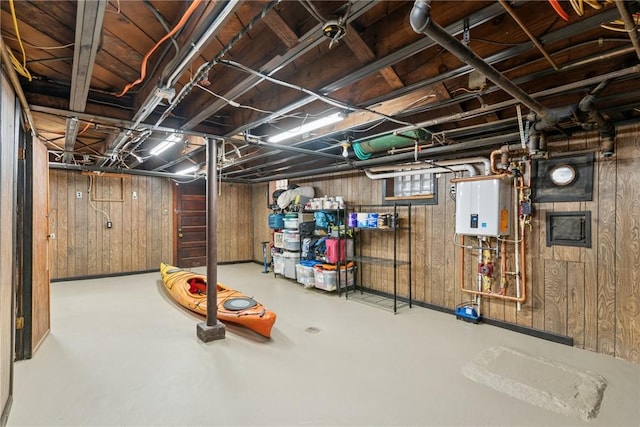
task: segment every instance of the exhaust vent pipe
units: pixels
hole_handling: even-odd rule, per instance
[[[554,114],[554,112],[544,107],[523,90],[486,62],[431,19],[430,14],[430,6],[431,0],[416,0],[410,14],[410,24],[415,32],[424,34],[432,39],[441,46],[490,80],[499,87],[533,111],[537,114],[539,118],[547,123],[557,123],[558,119]]]

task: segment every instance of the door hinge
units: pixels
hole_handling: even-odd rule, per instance
[[[26,156],[26,149],[24,148],[19,148],[17,152],[18,158],[18,160],[25,160]]]
[[[24,317],[17,317],[16,320],[16,329],[19,330],[23,329],[24,327]]]

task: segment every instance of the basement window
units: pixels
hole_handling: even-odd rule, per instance
[[[419,204],[437,204],[437,178],[436,174],[426,173],[424,174],[419,174],[389,178],[383,180],[382,185],[383,203],[393,203],[399,201],[408,201]]]

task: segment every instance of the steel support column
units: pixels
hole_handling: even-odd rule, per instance
[[[197,326],[197,335],[200,340],[204,342],[208,342],[225,338],[225,326],[217,318],[217,215],[216,211],[217,205],[217,140],[208,137],[207,142],[207,216],[207,313],[206,322],[199,323]]]

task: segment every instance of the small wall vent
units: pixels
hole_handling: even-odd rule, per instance
[[[547,212],[546,217],[546,246],[556,245],[586,247],[591,248],[591,211],[581,211],[579,212]]]

